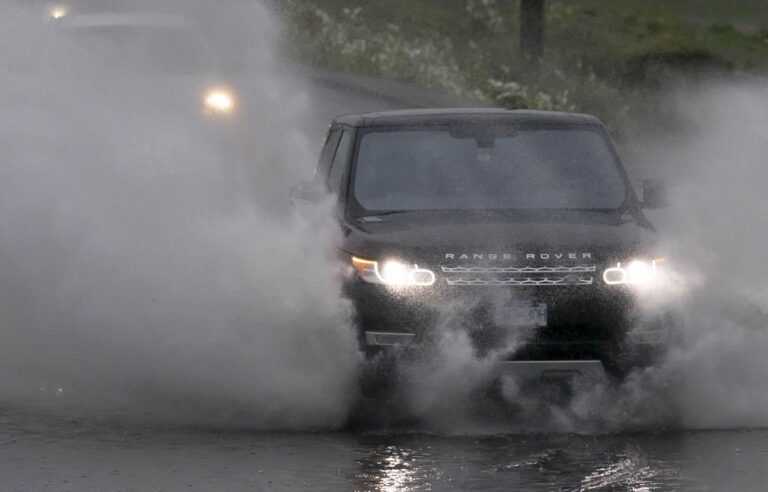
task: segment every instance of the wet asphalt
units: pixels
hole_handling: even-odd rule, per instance
[[[247,428],[163,427],[118,424],[114,421],[69,419],[6,409],[0,413],[0,489],[10,491],[119,490],[123,491],[294,490],[342,491],[351,490],[391,491],[402,490],[652,490],[765,490],[768,483],[768,430],[701,431],[587,436],[568,434],[499,435],[450,437],[409,432],[390,434],[371,432],[308,432],[268,433],[251,431]]]

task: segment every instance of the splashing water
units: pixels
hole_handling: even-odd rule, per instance
[[[0,364],[1,397],[6,403],[39,402],[41,393],[95,412],[115,407],[161,419],[280,428],[337,426],[344,421],[354,394],[358,352],[349,321],[350,306],[341,298],[335,258],[336,228],[321,211],[292,211],[285,206],[288,183],[311,171],[314,151],[300,134],[306,103],[271,70],[276,21],[259,5],[237,9],[245,27],[273,38],[254,46],[240,99],[260,112],[244,121],[248,153],[236,153],[212,136],[211,122],[198,113],[198,92],[189,92],[190,107],[174,98],[199,81],[173,80],[137,70],[123,77],[93,56],[92,50],[42,18],[35,7],[5,7],[0,26],[4,82],[0,98],[4,110],[0,118],[3,164],[0,168]],[[194,4],[187,2],[174,12],[194,14]]]
[[[433,430],[450,433],[540,432],[549,431],[596,433],[665,428],[678,429],[760,427],[768,424],[768,323],[768,276],[763,245],[768,243],[768,199],[765,186],[768,181],[768,110],[763,103],[768,96],[765,84],[713,84],[700,90],[669,96],[683,123],[681,130],[670,137],[636,135],[638,146],[646,150],[646,161],[639,164],[643,175],[667,176],[671,183],[671,207],[649,215],[659,228],[659,248],[672,260],[676,281],[672,288],[640,296],[638,310],[648,316],[663,308],[674,313],[681,337],[655,366],[636,371],[619,384],[593,384],[579,387],[568,405],[553,405],[541,394],[523,392],[515,380],[503,380],[501,393],[516,410],[492,422],[477,422],[475,391],[486,383],[493,354],[478,358],[460,327],[460,315],[446,316],[443,339],[437,354],[413,367],[411,380],[412,410]]]

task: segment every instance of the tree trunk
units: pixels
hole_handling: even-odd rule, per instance
[[[520,0],[521,4],[521,9],[520,13],[521,33],[520,43],[523,56],[527,59],[534,62],[538,62],[542,58],[544,47],[544,8],[545,0]]]

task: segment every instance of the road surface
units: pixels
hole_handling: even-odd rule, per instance
[[[362,434],[343,432],[304,433],[258,433],[247,429],[183,428],[159,428],[151,426],[127,426],[107,421],[66,420],[49,415],[5,412],[0,419],[0,489],[7,491],[42,491],[89,490],[153,491],[302,490],[327,491],[364,490],[608,490],[763,490],[768,476],[768,431],[690,432],[650,435],[579,436],[575,435],[507,435],[488,437],[446,437],[418,434]]]

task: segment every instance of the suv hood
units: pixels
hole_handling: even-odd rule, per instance
[[[585,259],[601,262],[617,260],[622,261],[633,255],[654,253],[654,232],[634,219],[611,213],[566,212],[545,217],[525,216],[508,217],[466,216],[459,218],[440,213],[435,214],[409,213],[378,218],[376,222],[358,221],[345,227],[344,250],[350,254],[371,259],[398,258],[423,264],[456,263],[501,263],[512,264],[577,263]]]

